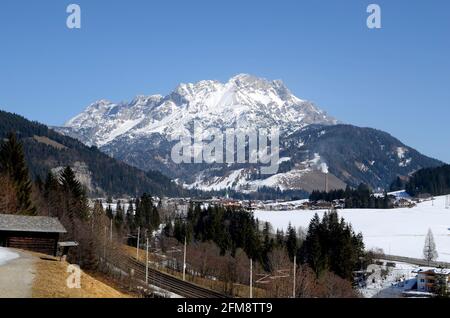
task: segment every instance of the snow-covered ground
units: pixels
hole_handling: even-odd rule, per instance
[[[394,298],[401,297],[403,292],[411,290],[415,285],[417,281],[417,274],[412,272],[420,267],[410,264],[398,262],[395,262],[395,267],[385,266],[390,262],[382,261],[384,265],[369,265],[368,271],[373,272],[366,281],[367,285],[359,290],[363,297],[368,298],[378,297],[385,298]]]
[[[1,247],[0,248],[0,265],[2,265],[9,261],[10,261],[19,257],[19,255],[5,248]]]
[[[363,233],[366,249],[382,248],[386,254],[418,258],[423,258],[423,247],[428,229],[432,229],[439,255],[438,261],[450,262],[450,209],[445,209],[445,196],[436,197],[434,201],[423,202],[412,208],[405,208],[384,210],[376,209],[347,209],[338,211],[339,215],[352,225],[355,231]],[[255,211],[255,217],[262,221],[267,221],[271,223],[274,229],[286,229],[289,223],[296,227],[302,227],[306,228],[316,212],[321,217],[325,211],[291,210],[293,211]]]

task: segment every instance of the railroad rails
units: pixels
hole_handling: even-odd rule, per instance
[[[185,281],[173,276],[151,268],[148,268],[148,284],[152,285],[186,298],[229,298],[225,295],[220,293],[197,285],[190,282]],[[145,283],[145,278],[146,268],[145,264],[129,256],[121,256],[119,257],[115,257],[114,265],[123,271],[129,273],[131,268],[134,272],[134,278]]]

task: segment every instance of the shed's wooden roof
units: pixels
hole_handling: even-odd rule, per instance
[[[0,214],[0,231],[27,232],[33,232],[56,233],[66,233],[67,231],[57,218],[48,217],[42,216],[32,216],[14,215]]]

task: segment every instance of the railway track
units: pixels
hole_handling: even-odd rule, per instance
[[[159,271],[149,267],[148,274],[148,283],[157,287],[187,298],[227,298],[227,296],[218,292],[199,286],[190,282],[184,281],[173,276]],[[131,257],[127,257],[125,258],[121,258],[121,261],[115,263],[116,266],[120,267],[124,271],[128,273],[130,269],[134,269],[134,277],[139,280],[145,282],[145,273],[146,271],[145,264]]]

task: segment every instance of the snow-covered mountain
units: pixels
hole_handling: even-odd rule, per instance
[[[118,138],[134,140],[132,139],[141,138],[157,133],[169,139],[181,134],[186,135],[191,129],[193,120],[203,129],[215,127],[221,129],[255,127],[259,128],[276,127],[285,132],[293,132],[310,124],[334,124],[338,122],[311,103],[300,99],[293,95],[280,80],[270,81],[245,74],[241,74],[232,78],[226,83],[215,81],[203,81],[193,84],[181,84],[173,92],[166,96],[157,95],[145,96],[138,96],[131,102],[114,103],[106,100],[100,100],[88,106],[86,110],[66,123],[63,130],[67,133],[74,135],[86,144],[101,147],[106,146]]]
[[[440,165],[439,161],[425,157],[384,132],[343,125],[310,102],[294,96],[280,80],[271,81],[242,73],[223,83],[216,81],[203,81],[193,84],[181,84],[168,95],[137,96],[133,101],[117,103],[101,100],[88,106],[85,111],[67,122],[64,126],[56,130],[76,138],[88,145],[96,146],[113,157],[145,170],[158,170],[188,187],[206,190],[217,190],[229,188],[241,191],[253,191],[263,187],[268,187],[295,190],[333,189],[364,182],[374,187],[386,187],[398,175],[406,175],[424,167]],[[224,131],[230,127],[244,131],[251,129],[277,128],[281,131],[280,144],[279,172],[272,175],[260,175],[258,164],[175,164],[170,156],[172,147],[179,136],[191,135],[194,121],[199,130],[214,128]]]

